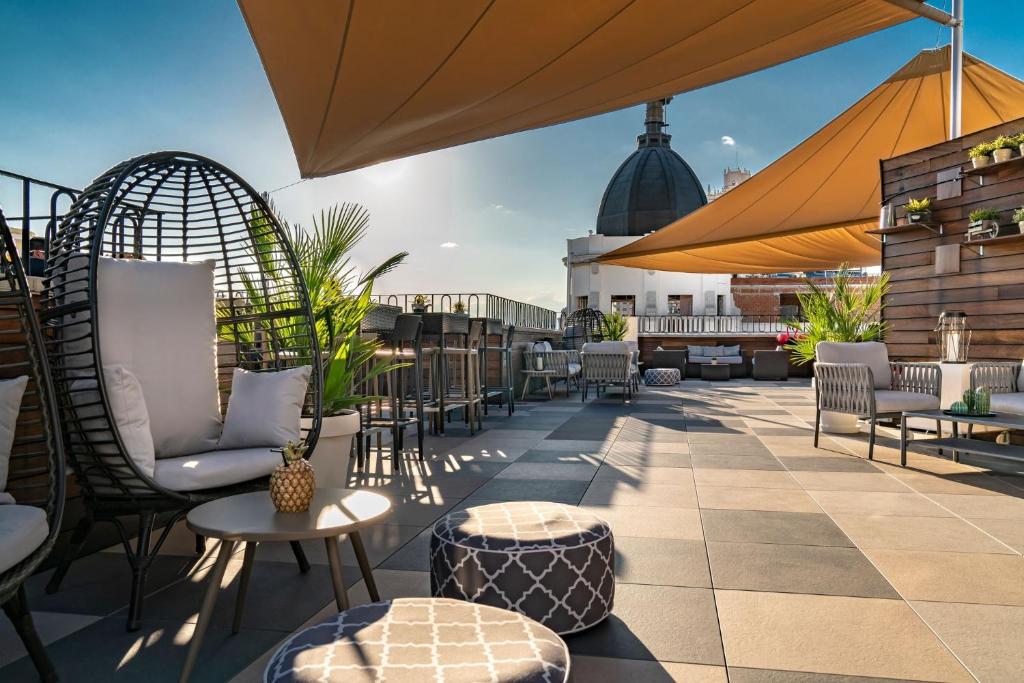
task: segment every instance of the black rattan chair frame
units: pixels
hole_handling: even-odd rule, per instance
[[[0,210],[0,230],[4,246],[0,254],[0,268],[5,291],[0,292],[0,378],[7,379],[28,375],[30,379],[23,395],[11,456],[6,489],[20,505],[34,505],[45,509],[49,532],[44,542],[20,562],[0,573],[0,603],[13,624],[43,680],[57,681],[56,673],[35,630],[27,602],[24,583],[51,552],[60,530],[65,497],[64,451],[58,409],[46,359],[44,343],[21,262],[6,221]]]
[[[228,392],[234,367],[263,372],[311,364],[312,374],[306,398],[303,434],[312,455],[321,425],[322,371],[313,315],[300,268],[287,234],[264,198],[234,172],[209,159],[186,152],[157,152],[124,161],[98,177],[73,203],[49,248],[42,319],[49,336],[51,369],[61,406],[69,459],[84,493],[87,508],[47,589],[54,593],[96,521],[108,521],[116,525],[133,571],[128,626],[131,631],[139,626],[147,570],[174,524],[198,504],[227,495],[266,487],[267,477],[213,490],[178,492],[163,487],[140,470],[128,455],[112,417],[101,365],[101,342],[95,322],[103,312],[97,309],[97,275],[100,256],[165,261],[215,261],[214,276],[217,297],[218,373],[222,394]],[[83,379],[94,380],[100,403],[87,406],[72,401],[71,383]],[[119,516],[138,515],[139,525],[135,548]],[[154,545],[150,541],[157,514],[169,512],[170,520]],[[292,544],[302,570],[309,568],[299,545]],[[203,551],[202,539],[197,539],[197,554]]]

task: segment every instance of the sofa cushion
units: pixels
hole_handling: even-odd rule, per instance
[[[311,365],[277,371],[251,372],[238,367],[233,372],[232,388],[222,434],[218,443],[218,449],[231,449],[261,447],[280,447],[299,440],[301,416],[311,373]]]
[[[832,363],[866,364],[872,371],[874,385],[875,389],[889,389],[892,380],[888,354],[886,344],[879,342],[819,342],[815,348],[816,360],[821,362]]]
[[[990,410],[995,413],[1006,412],[1019,415],[1024,415],[1024,393],[1018,392],[1008,393],[991,394]]]
[[[99,262],[97,306],[98,328],[103,367],[123,366],[135,376],[142,388],[149,414],[151,433],[157,458],[167,458],[213,450],[220,436],[221,424],[216,358],[216,333],[213,262],[178,263],[102,258]]]
[[[109,409],[125,449],[137,468],[149,477],[154,475],[155,453],[146,401],[139,380],[123,366],[103,368],[104,380],[109,402]],[[95,379],[80,379],[72,382],[69,387],[69,393],[77,415],[93,449],[100,455],[108,455],[119,458],[100,408],[100,400]]]
[[[248,449],[219,450],[174,458],[164,458],[156,461],[154,479],[163,486],[171,490],[186,492],[226,486],[241,483],[269,475],[277,465],[283,463],[281,454],[269,448],[246,448]]]
[[[690,345],[686,348],[691,358],[696,356],[698,357],[707,355],[703,350],[708,347]]]
[[[13,504],[15,505],[0,505],[0,573],[6,571],[26,558],[46,540],[49,530],[45,511],[38,507]]]
[[[28,380],[28,376],[21,376],[10,380],[0,381],[0,491],[5,491],[9,470],[9,465],[22,399]]]
[[[908,411],[935,410],[940,407],[939,398],[933,395],[923,393],[883,389],[874,391],[877,413],[893,413]]]
[[[722,350],[722,355],[729,356],[737,356],[741,355],[741,345],[734,345],[732,346],[726,346],[720,347]]]

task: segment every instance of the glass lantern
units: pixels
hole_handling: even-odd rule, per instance
[[[945,363],[966,363],[971,336],[971,331],[967,323],[967,315],[962,311],[943,311],[939,317],[938,324],[935,329],[939,353],[939,361]]]

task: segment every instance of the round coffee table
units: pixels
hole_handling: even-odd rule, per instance
[[[188,513],[187,526],[194,533],[221,541],[217,559],[210,576],[180,680],[188,680],[210,620],[227,565],[237,543],[245,542],[243,566],[240,577],[233,628],[236,634],[240,627],[245,597],[253,567],[256,547],[261,542],[286,542],[316,539],[324,539],[337,607],[341,612],[349,607],[342,575],[339,553],[339,536],[348,534],[372,602],[380,600],[359,531],[364,527],[378,523],[391,512],[391,503],[386,497],[369,491],[325,488],[317,489],[308,511],[304,513],[281,513],[275,509],[266,490],[225,497],[198,506]]]

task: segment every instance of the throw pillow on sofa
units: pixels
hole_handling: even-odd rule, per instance
[[[217,448],[221,450],[262,447],[280,447],[291,441],[299,441],[301,416],[311,372],[311,365],[278,371],[252,372],[239,368],[234,369],[231,393],[222,433]]]

